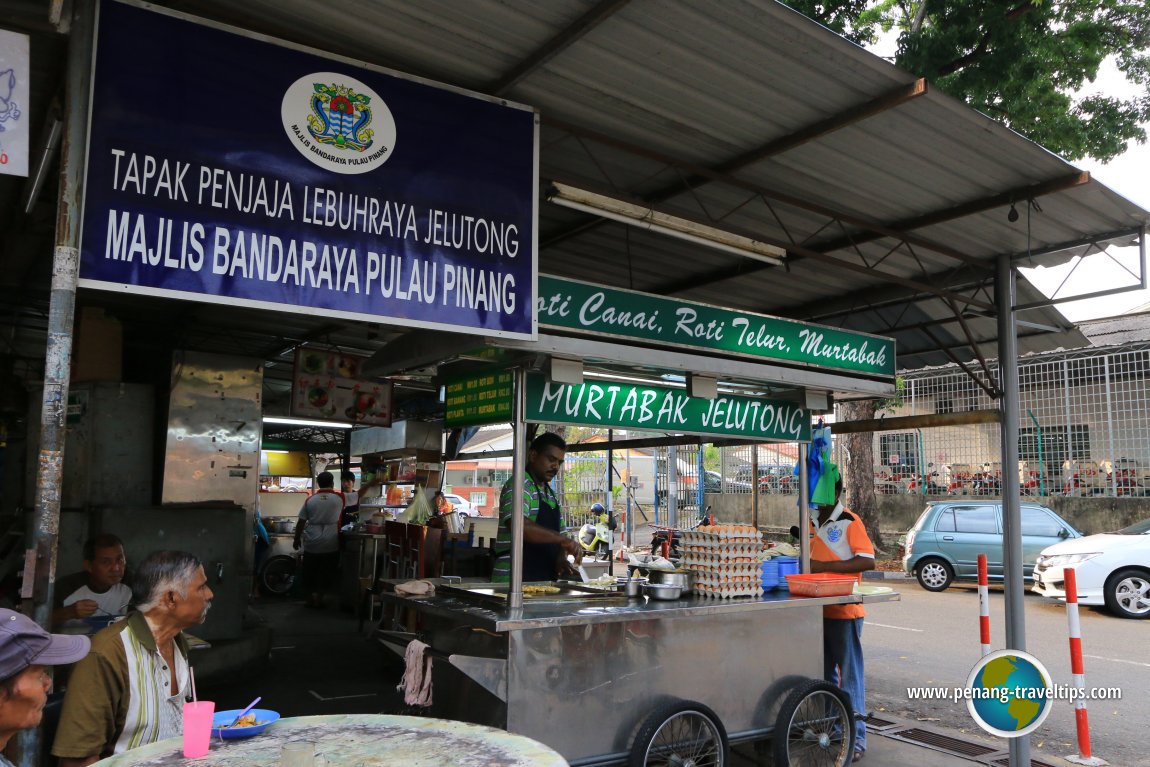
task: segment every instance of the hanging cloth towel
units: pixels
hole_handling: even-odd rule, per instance
[[[835,501],[835,486],[840,477],[839,469],[835,463],[827,461],[824,466],[817,485],[811,495],[811,502],[813,506],[834,505]]]
[[[404,700],[406,705],[412,706],[429,707],[432,703],[432,658],[428,651],[430,646],[418,640],[412,640],[408,643],[405,653],[405,662],[406,668],[400,684],[397,688],[404,691]]]

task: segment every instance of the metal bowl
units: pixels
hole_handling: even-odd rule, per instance
[[[662,584],[649,583],[642,586],[643,590],[649,598],[657,600],[672,601],[680,599],[683,593],[682,586]]]
[[[676,586],[680,588],[684,591],[691,591],[693,584],[693,576],[689,571],[683,570],[672,571],[654,570],[649,571],[649,578],[651,583],[668,586]]]

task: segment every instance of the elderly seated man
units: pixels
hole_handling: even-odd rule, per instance
[[[40,724],[47,697],[52,688],[52,680],[48,673],[48,667],[69,664],[78,661],[88,653],[89,641],[87,637],[50,634],[33,621],[25,616],[8,609],[0,609],[0,749],[5,748],[10,740],[20,731],[35,728]],[[0,753],[0,767],[12,767],[11,763]]]
[[[83,619],[92,617],[101,618],[111,618],[125,615],[132,595],[130,587],[123,583],[126,567],[126,558],[121,538],[109,533],[102,533],[86,541],[83,547],[83,571],[58,579],[55,592],[56,602],[53,614],[53,624],[55,628],[70,627],[77,624],[83,626]]]
[[[191,554],[177,551],[154,552],[140,564],[133,580],[134,609],[126,619],[99,632],[92,640],[92,652],[74,668],[66,693],[58,731],[52,750],[62,767],[87,765],[112,754],[182,734],[182,704],[191,696],[187,641],[182,630],[204,622],[213,596],[200,560]]]

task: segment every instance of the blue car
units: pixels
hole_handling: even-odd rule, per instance
[[[947,589],[955,580],[977,582],[977,559],[979,554],[987,554],[989,580],[1001,582],[1003,578],[1003,537],[1001,500],[960,500],[929,503],[907,535],[903,565],[905,571],[914,575],[924,589],[936,592]],[[1081,533],[1047,507],[1031,503],[1021,505],[1021,524],[1024,577],[1030,581],[1039,554],[1047,547],[1058,542],[1081,537]]]

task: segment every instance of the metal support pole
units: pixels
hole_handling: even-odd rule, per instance
[[[1111,497],[1117,497],[1117,472],[1115,468],[1115,439],[1114,412],[1112,400],[1112,390],[1109,361],[1111,355],[1104,355],[1103,362],[1104,382],[1105,386],[1108,442],[1108,459],[1110,467],[1109,493]],[[1102,467],[1097,467],[1101,471]]]
[[[634,548],[634,525],[632,503],[634,493],[632,488],[631,471],[631,450],[628,448],[626,452],[626,468],[628,484],[626,492],[626,512],[625,533],[626,537],[625,546]]]
[[[807,458],[809,447],[807,443],[798,443],[798,460],[800,469],[799,478],[799,497],[800,517],[799,521],[800,571],[804,573],[810,573],[810,549],[809,545],[810,513],[810,496],[808,484],[808,471]]]
[[[523,583],[522,576],[524,552],[524,492],[527,451],[526,436],[526,374],[525,369],[519,368],[514,371],[514,399],[513,418],[514,450],[512,470],[512,484],[514,496],[512,505],[511,524],[511,560],[508,605],[511,609],[521,608],[523,604]]]
[[[705,512],[705,478],[704,455],[704,443],[700,440],[697,447],[696,462],[697,479],[696,492],[696,500],[698,511],[697,518],[702,519]],[[722,492],[721,486],[719,491]]]
[[[606,458],[607,498],[606,508],[610,519],[614,517],[613,492],[613,449],[609,447],[607,451]],[[612,549],[613,535],[609,530],[608,551],[608,574],[613,575],[613,559],[614,553]],[[608,444],[610,445],[613,441],[613,429],[608,429]],[[597,524],[597,520],[593,520],[593,524]]]
[[[32,542],[26,558],[23,598],[31,601],[31,615],[41,625],[50,630],[59,528],[62,479],[77,280],[89,99],[89,80],[92,59],[95,3],[77,3],[74,7],[69,42],[66,78],[65,131],[61,153],[58,207],[49,310],[43,394],[40,417],[40,433]],[[15,740],[15,763],[21,767],[31,767],[39,762],[41,733],[38,727],[20,731]]]
[[[678,446],[672,445],[667,448],[667,501],[665,526],[677,527],[679,482],[678,475]]]
[[[1063,493],[1077,495],[1073,474],[1078,473],[1072,471],[1076,460],[1072,436],[1070,395],[1071,387],[1068,362],[1062,361],[1064,401],[1066,458],[1065,462],[1066,470],[1062,470]]]
[[[759,480],[758,443],[751,446],[751,475],[752,479],[751,498],[751,522],[753,527],[758,528],[759,522],[759,507],[760,503],[759,492]]]
[[[1042,427],[1031,409],[1028,409],[1028,414],[1036,430],[1037,453],[1039,468],[1039,489],[1038,494],[1040,497],[1046,495],[1045,486],[1045,474]]]
[[[1004,578],[1006,633],[1006,648],[1025,651],[1024,581],[1022,563],[1022,546],[1020,524],[1020,492],[1018,472],[1018,437],[1020,414],[1019,380],[1016,329],[1014,316],[1015,280],[1009,257],[1002,255],[998,257],[994,299],[998,309],[998,342],[1002,417],[1001,430],[1002,452],[1002,509],[1004,540]],[[1010,738],[1010,767],[1030,767],[1030,737]]]

